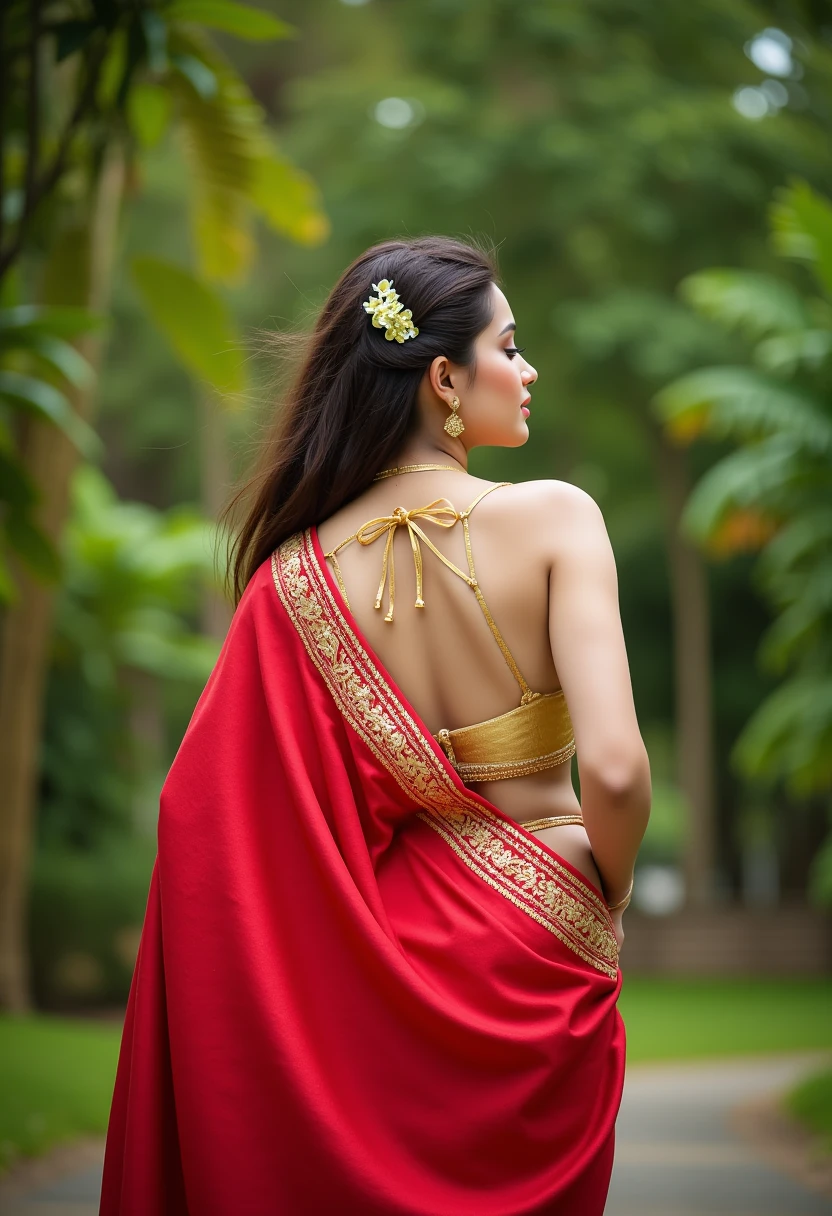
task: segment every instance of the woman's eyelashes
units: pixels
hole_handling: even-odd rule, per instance
[[[525,348],[512,347],[506,348],[506,352],[509,358],[513,358],[517,354],[524,352]]]

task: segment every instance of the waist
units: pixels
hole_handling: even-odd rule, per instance
[[[454,730],[441,730],[434,735],[464,782],[482,782],[530,775],[566,762],[576,752],[571,720],[563,691],[557,693],[539,694],[525,704],[489,720]]]

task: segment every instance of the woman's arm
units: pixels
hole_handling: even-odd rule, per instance
[[[549,483],[556,501],[551,503],[549,517],[558,519],[556,535],[552,538],[549,597],[549,633],[554,662],[566,697],[574,728],[581,787],[581,806],[586,830],[609,904],[622,900],[631,882],[634,864],[649,818],[651,798],[650,765],[637,722],[619,608],[615,560],[601,511],[590,495],[564,482]]]

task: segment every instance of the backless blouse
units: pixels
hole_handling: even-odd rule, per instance
[[[520,688],[520,705],[494,718],[456,729],[441,728],[434,736],[464,783],[481,782],[529,775],[564,763],[575,754],[574,732],[563,689],[551,694],[533,691],[523,676],[490,611],[476,576],[469,529],[470,514],[487,494],[512,483],[502,481],[482,491],[466,509],[459,513],[446,497],[437,499],[426,506],[408,510],[397,506],[391,515],[374,518],[326,553],[347,606],[349,601],[337,554],[354,540],[366,546],[385,536],[381,573],[375,603],[376,609],[381,609],[386,586],[389,604],[384,620],[391,623],[394,615],[395,583],[393,541],[397,528],[406,526],[411,544],[416,576],[415,608],[423,608],[422,543],[471,588],[507,664]],[[419,521],[447,528],[462,523],[468,569],[468,574],[448,559],[431,541]]]

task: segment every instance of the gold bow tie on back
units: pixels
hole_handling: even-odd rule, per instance
[[[409,510],[399,506],[388,516],[377,517],[363,525],[353,536],[363,546],[369,546],[386,533],[381,575],[374,606],[380,609],[389,572],[388,610],[383,620],[392,622],[394,611],[395,583],[393,544],[396,531],[400,526],[407,528],[413,554],[416,578],[416,591],[415,608],[424,608],[423,589],[423,565],[420,541],[424,542],[441,561],[473,587],[477,586],[476,579],[458,568],[433,544],[417,520],[430,522],[444,528],[450,528],[467,517],[468,511],[459,513],[446,498],[439,498],[425,506]]]

